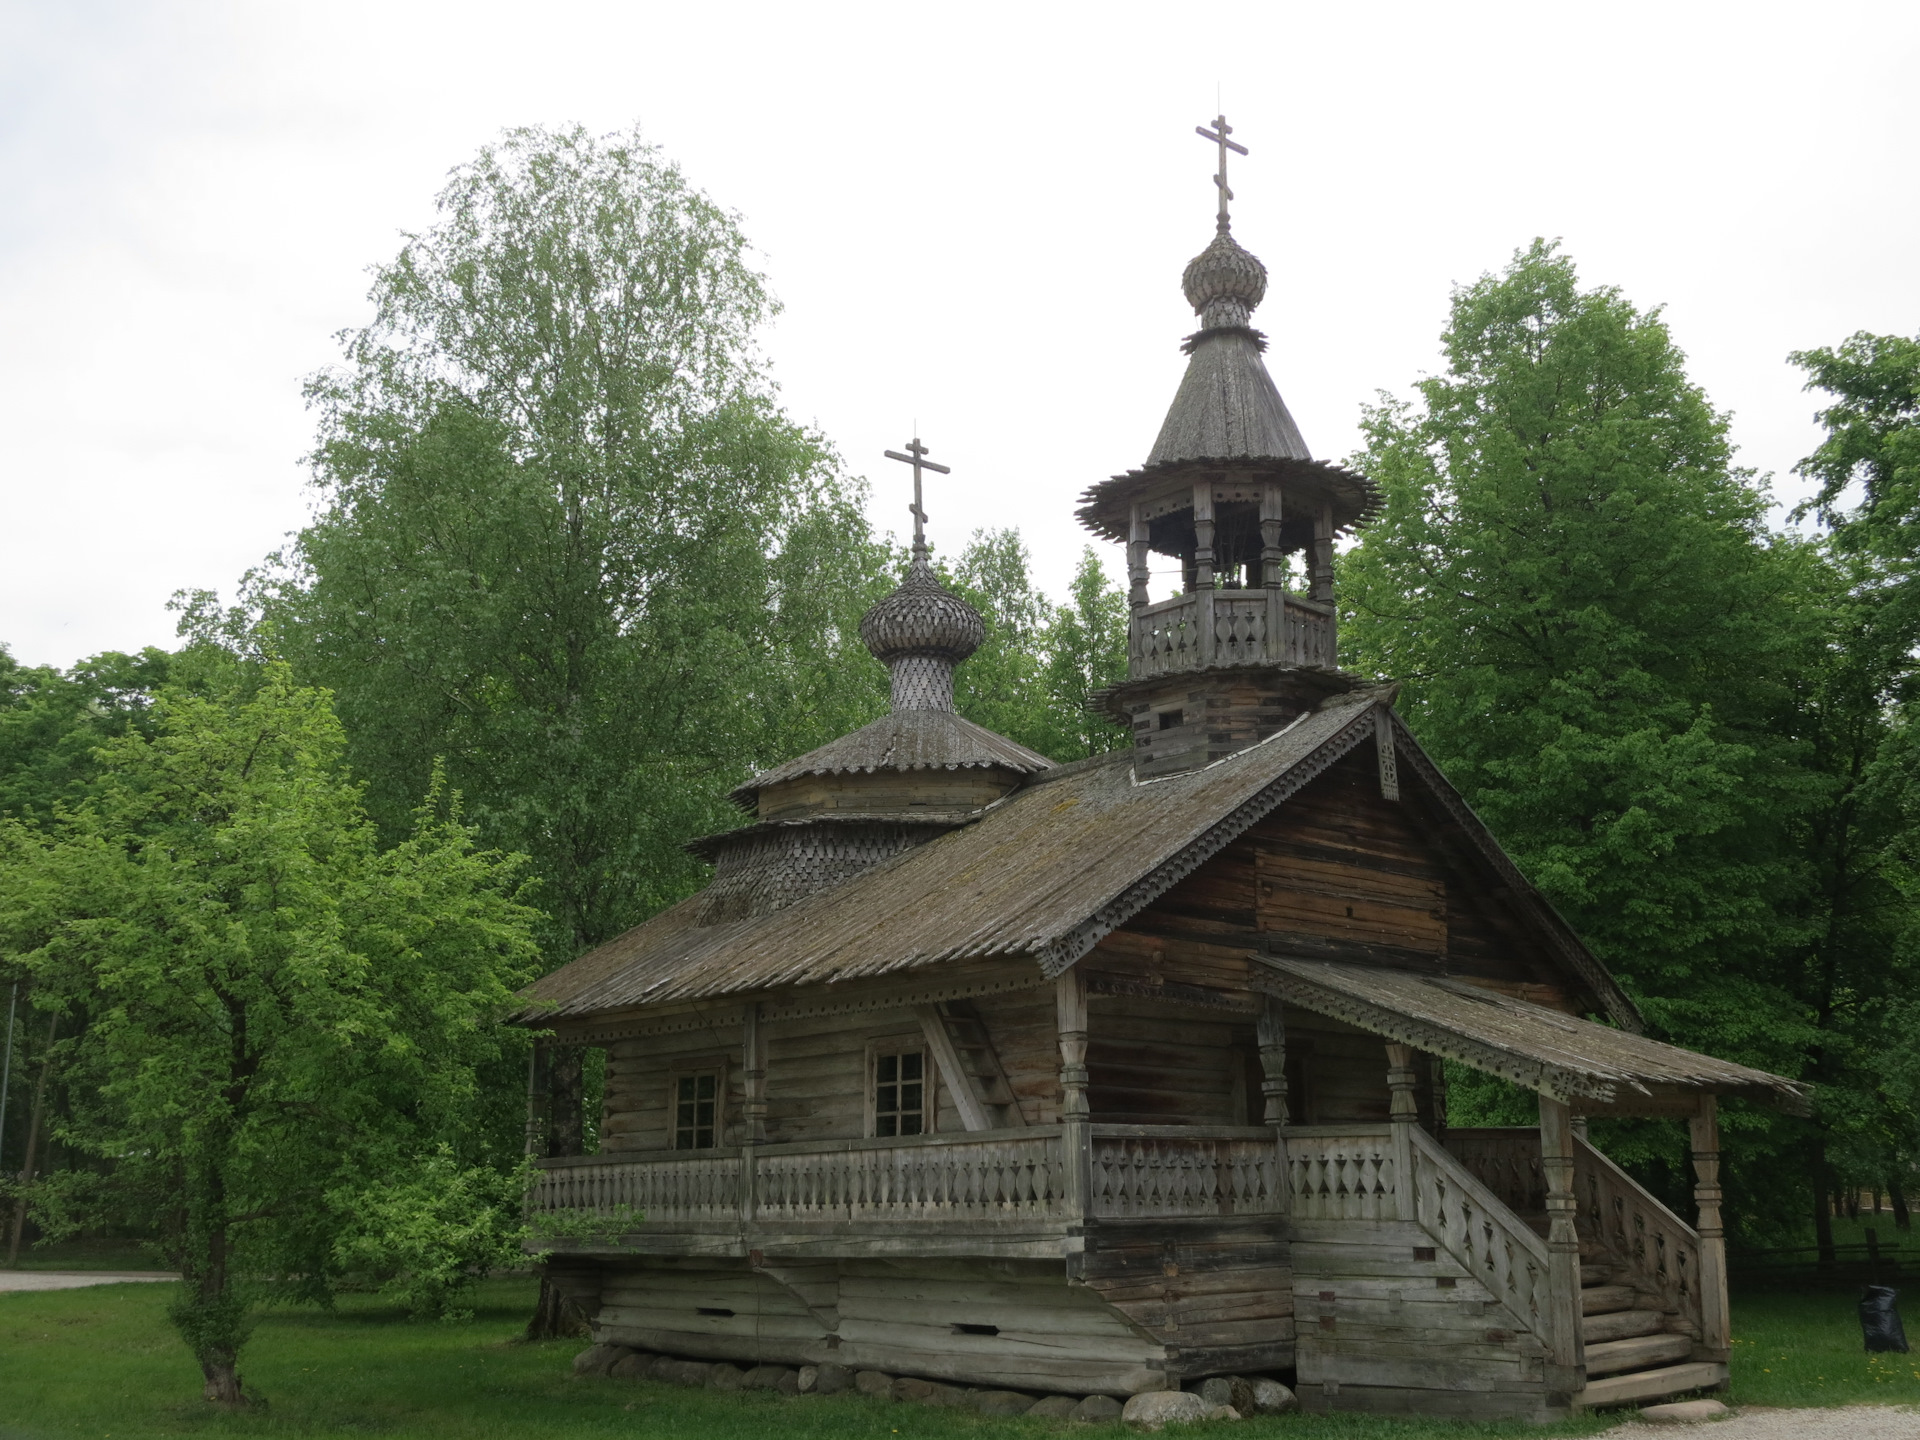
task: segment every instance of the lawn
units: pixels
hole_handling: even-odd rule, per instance
[[[1061,1434],[1058,1425],[888,1404],[852,1396],[781,1398],[768,1394],[723,1394],[569,1376],[578,1341],[533,1345],[512,1343],[532,1303],[532,1282],[512,1278],[483,1286],[473,1320],[452,1324],[411,1322],[368,1297],[345,1297],[336,1313],[286,1308],[265,1313],[242,1362],[248,1386],[271,1402],[261,1410],[230,1415],[199,1401],[196,1371],[163,1317],[170,1284],[117,1285],[62,1292],[0,1294],[0,1440],[139,1440],[151,1436],[253,1437],[340,1435],[472,1440],[511,1436],[579,1440],[686,1437],[690,1440],[812,1440],[1038,1437]],[[1839,1404],[1857,1399],[1920,1403],[1920,1367],[1903,1356],[1871,1362],[1861,1352],[1848,1294],[1790,1300],[1767,1296],[1737,1303],[1736,1398],[1764,1404]],[[1590,1418],[1551,1428],[1290,1416],[1244,1422],[1230,1432],[1247,1440],[1269,1435],[1308,1440],[1419,1440],[1442,1437],[1592,1434],[1609,1423]]]

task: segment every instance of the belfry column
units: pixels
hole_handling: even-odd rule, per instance
[[[1193,511],[1196,540],[1194,579],[1198,633],[1198,658],[1203,667],[1213,662],[1215,644],[1214,621],[1214,554],[1215,522],[1213,504],[1215,487],[1209,477],[1194,484],[1193,491]]]
[[[1283,497],[1281,484],[1268,480],[1262,487],[1260,514],[1262,545],[1261,580],[1266,592],[1266,631],[1264,654],[1268,661],[1276,661],[1286,654],[1285,633],[1285,558],[1282,542]]]

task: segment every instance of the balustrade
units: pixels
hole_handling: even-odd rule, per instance
[[[1618,1278],[1655,1297],[1698,1338],[1702,1338],[1701,1245],[1700,1235],[1590,1144],[1575,1140],[1574,1191],[1579,1204],[1578,1222],[1583,1238],[1601,1245]]]
[[[1378,1132],[1355,1135],[1309,1135],[1290,1131],[1286,1142],[1293,1215],[1298,1219],[1337,1219],[1360,1220],[1393,1219],[1397,1214],[1396,1167],[1390,1135],[1383,1126]]]
[[[1411,1128],[1413,1212],[1423,1228],[1458,1263],[1484,1284],[1520,1327],[1547,1339],[1551,1321],[1548,1313],[1549,1259],[1546,1242],[1424,1130]]]
[[[1487,1128],[1453,1128],[1447,1130],[1444,1143],[1446,1151],[1510,1210],[1523,1218],[1546,1214],[1546,1180],[1542,1166],[1540,1131],[1535,1127]]]
[[[1048,1219],[1064,1215],[1066,1195],[1057,1129],[944,1137],[933,1143],[822,1148],[769,1147],[755,1156],[756,1214],[763,1224],[865,1219],[984,1220]]]
[[[1271,1214],[1282,1211],[1278,1155],[1271,1132],[1251,1129],[1240,1135],[1196,1134],[1185,1128],[1095,1126],[1092,1139],[1090,1213],[1100,1217],[1158,1218],[1196,1215]]]
[[[1279,663],[1331,667],[1337,663],[1334,619],[1330,607],[1291,596],[1282,597],[1281,636],[1273,636],[1266,590],[1221,590],[1177,596],[1134,611],[1129,625],[1130,675],[1137,679],[1215,666]],[[1210,612],[1212,629],[1211,659],[1202,638],[1203,616]]]
[[[730,1222],[738,1211],[741,1164],[736,1155],[716,1150],[640,1163],[613,1160],[563,1163],[544,1168],[529,1196],[529,1210],[535,1215],[572,1211],[637,1211],[653,1222]]]

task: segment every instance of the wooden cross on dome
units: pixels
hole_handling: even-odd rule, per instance
[[[909,464],[913,467],[914,485],[914,497],[911,511],[914,517],[914,535],[913,550],[916,557],[925,557],[927,550],[924,534],[925,513],[923,508],[922,469],[945,475],[951,473],[950,468],[924,458],[930,453],[917,436],[906,444],[907,454],[889,450],[883,452],[886,458]]]
[[[1229,202],[1233,197],[1227,181],[1229,151],[1245,156],[1250,154],[1246,147],[1229,139],[1232,129],[1222,114],[1216,118],[1213,131],[1201,125],[1196,127],[1196,134],[1217,144],[1219,148],[1219,170],[1213,178],[1219,191],[1218,226],[1223,231],[1230,227]]]

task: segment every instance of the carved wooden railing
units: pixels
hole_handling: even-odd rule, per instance
[[[1089,1213],[1096,1216],[1133,1218],[1280,1213],[1283,1208],[1277,1146],[1271,1131],[1255,1128],[1158,1127],[1101,1125],[1092,1127]]]
[[[1413,1216],[1450,1256],[1485,1286],[1518,1326],[1539,1336],[1552,1349],[1548,1254],[1545,1241],[1439,1143],[1418,1126],[1409,1126]]]
[[[829,1146],[766,1146],[755,1152],[755,1214],[762,1223],[798,1223],[868,1219],[943,1222],[959,1220],[1041,1220],[1064,1216],[1067,1198],[1058,1126],[921,1138],[909,1141],[858,1141]]]
[[[1541,1136],[1537,1127],[1447,1129],[1443,1148],[1494,1196],[1519,1217],[1545,1217],[1547,1183],[1541,1161]]]
[[[1357,1128],[1334,1134],[1288,1130],[1286,1142],[1293,1215],[1297,1219],[1331,1219],[1360,1220],[1393,1219],[1398,1215],[1396,1162],[1389,1128]]]
[[[1657,1298],[1668,1314],[1677,1318],[1680,1328],[1700,1339],[1702,1334],[1701,1275],[1700,1235],[1585,1140],[1575,1139],[1574,1189],[1579,1206],[1578,1223],[1582,1239],[1600,1244],[1616,1272],[1615,1278]]]
[[[696,1222],[733,1223],[739,1212],[741,1163],[735,1151],[711,1150],[641,1162],[591,1159],[549,1164],[543,1168],[528,1198],[531,1216],[571,1212],[640,1212],[648,1222]]]
[[[1174,597],[1134,612],[1130,626],[1130,673],[1133,678],[1143,678],[1200,668],[1203,664],[1200,651],[1198,598],[1191,594]]]
[[[1337,664],[1336,630],[1332,606],[1288,595],[1271,596],[1266,590],[1214,590],[1177,596],[1133,611],[1129,629],[1130,676],[1138,679],[1208,667],[1276,663],[1331,667]]]

